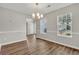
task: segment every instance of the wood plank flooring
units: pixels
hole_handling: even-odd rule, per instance
[[[58,44],[47,41],[40,39],[35,39],[35,36],[31,35],[32,36],[28,36],[27,40],[28,38],[28,40],[20,42],[18,42],[16,43],[3,46],[2,47],[1,54],[4,55],[79,55],[79,51],[74,49],[63,46]]]

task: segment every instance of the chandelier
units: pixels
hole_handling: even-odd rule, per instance
[[[32,18],[35,19],[39,19],[43,18],[43,14],[40,12],[38,7],[40,7],[38,5],[40,4],[36,3],[34,7],[37,7],[33,9]]]

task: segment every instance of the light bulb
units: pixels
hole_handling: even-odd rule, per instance
[[[39,16],[39,13],[37,13],[37,16]]]
[[[33,12],[32,17],[35,18],[35,13],[34,14]]]
[[[40,17],[43,18],[43,14],[41,14]]]

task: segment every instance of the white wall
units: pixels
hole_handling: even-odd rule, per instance
[[[0,44],[4,44],[8,43],[22,40],[26,38],[26,21],[25,16],[27,16],[18,12],[13,11],[5,8],[0,7]]]
[[[57,10],[49,13],[46,15],[47,25],[47,34],[40,34],[40,29],[39,31],[40,28],[39,21],[37,21],[37,37],[46,39],[47,40],[61,44],[75,48],[79,49],[79,4],[75,4],[68,6]],[[57,16],[60,15],[68,13],[71,12],[72,14],[72,35],[73,37],[72,38],[60,37],[57,36]]]

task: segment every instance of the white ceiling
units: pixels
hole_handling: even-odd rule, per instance
[[[64,7],[65,7],[72,4],[73,3],[39,3],[39,5],[36,7],[34,3],[0,3],[0,7],[2,7],[6,8],[20,12],[25,14],[30,15],[32,14],[35,9],[36,11],[38,6],[39,11],[38,9],[38,11],[43,12],[41,13],[45,14],[58,9]],[[48,7],[48,5],[51,5],[51,7]]]

